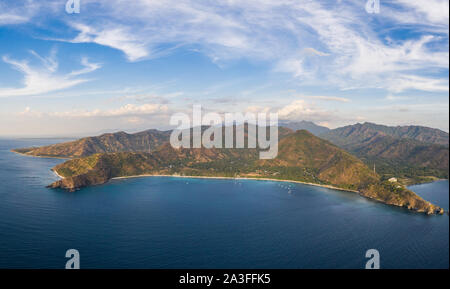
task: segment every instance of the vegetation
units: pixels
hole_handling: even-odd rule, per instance
[[[97,137],[87,137],[74,141],[40,147],[15,149],[13,151],[24,154],[33,156],[73,158],[89,156],[98,153],[121,152],[131,152],[135,151],[144,152],[149,152],[151,151],[163,143],[168,141],[170,136],[170,131],[149,130],[133,134],[128,134],[124,132],[112,133],[104,134]]]
[[[332,130],[321,136],[358,157],[366,163],[370,168],[376,167],[376,172],[381,175],[384,180],[393,177],[401,179],[406,184],[418,183],[435,178],[448,178],[448,163],[449,157],[448,138],[448,134],[440,130],[416,126],[392,127],[383,126],[369,123],[357,124]]]
[[[106,183],[111,178],[146,174],[151,175],[174,175],[197,176],[264,178],[298,181],[333,186],[338,188],[356,191],[363,195],[391,205],[402,206],[413,210],[430,214],[443,211],[405,188],[385,182],[361,161],[338,147],[303,130],[292,133],[281,139],[279,143],[279,152],[277,158],[269,160],[259,160],[258,155],[258,149],[207,149],[203,148],[193,149],[175,149],[168,143],[163,144],[151,153],[141,152],[124,152],[97,154],[83,158],[70,160],[55,167],[54,170],[65,178],[50,185],[52,187],[73,190],[86,186]]]

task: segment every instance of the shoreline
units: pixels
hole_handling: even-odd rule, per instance
[[[391,206],[402,208],[406,208],[400,205],[389,203],[376,199],[372,197],[363,195],[358,191],[349,189],[345,189],[328,185],[324,185],[306,182],[282,179],[259,178],[239,177],[224,177],[216,176],[218,177],[208,176],[192,176],[170,175],[154,175],[144,174],[142,175],[137,175],[118,177],[111,178],[110,180],[117,179],[142,178],[140,177],[173,177],[177,178],[200,179],[223,179],[234,180],[232,179],[239,180],[254,180],[271,181],[293,183],[302,184],[330,189],[347,192],[357,193],[360,196],[372,201],[386,205]],[[423,213],[425,212],[417,211],[419,213]]]
[[[170,175],[156,175],[145,174],[141,175],[138,175],[118,177],[110,178],[113,179],[126,179],[130,178],[151,177],[171,177],[180,178],[203,179],[227,179],[234,180],[232,179],[243,180],[252,180],[271,181],[282,182],[295,183],[314,186],[343,191],[356,193],[360,193],[359,191],[348,189],[341,188],[330,185],[325,185],[307,182],[291,180],[283,179],[260,178],[242,177],[231,177],[209,176],[192,176]]]
[[[19,152],[14,150],[15,149],[12,149],[9,151],[23,156],[31,157],[44,158],[56,159],[67,160],[73,159],[69,157],[63,157],[47,156],[42,156],[32,155],[24,153]]]
[[[441,178],[436,178],[436,179],[428,181],[422,182],[414,183],[407,185],[404,186],[408,188],[410,188],[408,187],[420,185],[429,184],[436,182],[443,181],[449,181],[449,179]]]

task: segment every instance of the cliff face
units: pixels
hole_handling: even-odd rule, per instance
[[[91,171],[87,173],[65,178],[61,180],[54,182],[47,187],[54,188],[61,188],[65,189],[69,191],[73,191],[79,188],[89,186],[102,184],[107,182],[111,178],[111,174],[110,170],[106,169],[102,170],[103,169],[96,169],[95,171]]]
[[[422,199],[414,193],[402,187],[398,188],[386,182],[382,182],[378,176],[355,157],[328,142],[316,137],[307,131],[298,131],[287,136],[280,141],[278,158],[270,160],[258,160],[258,149],[174,149],[168,144],[164,144],[151,153],[120,153],[98,154],[83,158],[70,160],[53,168],[65,179],[52,183],[49,187],[73,190],[87,186],[106,183],[110,178],[145,174],[154,175],[191,175],[195,176],[246,177],[280,179],[309,182],[333,186],[344,189],[357,191],[363,196],[371,198],[387,204],[400,206],[419,212],[432,213],[441,212],[441,209]]]

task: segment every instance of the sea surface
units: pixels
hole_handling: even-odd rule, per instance
[[[113,180],[107,184],[83,189],[72,193],[44,187],[58,179],[49,169],[64,160],[28,157],[9,152],[11,148],[57,143],[64,140],[52,139],[22,139],[12,140],[0,139],[0,268],[64,268],[66,261],[65,254],[68,249],[77,249],[80,253],[81,268],[364,268],[367,260],[364,255],[369,248],[379,250],[381,268],[449,268],[449,215],[429,216],[410,212],[405,209],[387,206],[361,197],[353,193],[305,185],[269,181],[192,179],[165,177],[150,177]],[[448,210],[449,206],[449,184],[447,180],[410,187],[418,194]]]

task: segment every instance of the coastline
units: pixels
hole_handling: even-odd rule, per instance
[[[14,150],[15,149],[11,149],[10,151],[17,154],[24,156],[30,157],[45,158],[58,159],[65,160],[69,160],[73,158],[67,157],[62,157],[46,156],[42,156],[32,155],[24,153],[19,152]]]
[[[362,192],[355,190],[337,187],[332,185],[314,183],[296,180],[284,179],[279,179],[263,177],[252,177],[254,176],[241,177],[210,176],[186,175],[182,175],[174,174],[176,175],[164,174],[143,174],[139,175],[121,176],[106,179],[103,183],[107,183],[111,179],[125,179],[129,178],[150,177],[169,177],[180,178],[203,179],[223,179],[234,180],[256,180],[278,182],[282,182],[296,184],[302,184],[306,185],[320,187],[340,191],[356,193],[361,196],[387,205],[391,205],[399,207],[406,207],[402,204],[388,203],[386,201],[371,197]],[[52,172],[60,179],[56,182],[52,183],[49,187],[54,187],[61,186],[61,182],[67,178],[62,176],[55,170],[51,168]],[[428,214],[441,214],[444,212],[434,213],[430,213],[429,211],[421,210],[415,210],[418,212],[425,212]],[[36,157],[36,156],[30,155],[25,154],[11,150],[13,152],[23,155],[29,156]],[[51,157],[37,156],[41,158],[53,158]],[[432,182],[440,180],[438,178]],[[65,158],[60,158],[56,157],[59,159],[67,159]],[[441,212],[443,210],[439,208]],[[424,200],[425,201],[429,203],[428,201]]]
[[[307,182],[298,181],[282,179],[259,178],[239,177],[222,177],[216,176],[218,177],[206,176],[192,176],[170,175],[156,175],[144,174],[142,175],[137,175],[118,177],[111,178],[111,180],[116,179],[124,179],[146,177],[173,177],[177,178],[200,179],[227,179],[231,180],[235,179],[240,180],[252,180],[273,181],[280,182],[295,183],[313,186],[319,187],[341,191],[348,192],[356,193],[360,196],[368,199],[375,202],[387,205],[402,208],[406,207],[396,204],[392,203],[388,203],[369,196],[364,195],[360,192],[355,190],[345,189],[329,185],[324,185]],[[420,211],[416,212],[424,213]]]
[[[343,191],[357,193],[361,193],[355,190],[345,189],[329,185],[325,185],[307,182],[291,180],[283,179],[260,178],[242,177],[231,177],[209,176],[192,176],[170,175],[156,175],[144,174],[142,175],[138,175],[118,177],[110,178],[113,179],[126,179],[130,178],[151,177],[172,177],[179,178],[202,179],[229,179],[234,180],[232,179],[243,180],[253,180],[272,181],[281,182],[296,183],[314,186]]]
[[[422,182],[413,183],[406,185],[404,186],[408,188],[410,188],[408,187],[419,185],[428,184],[440,181],[447,181],[450,179],[440,178],[434,177],[434,179],[432,180],[430,180]]]

